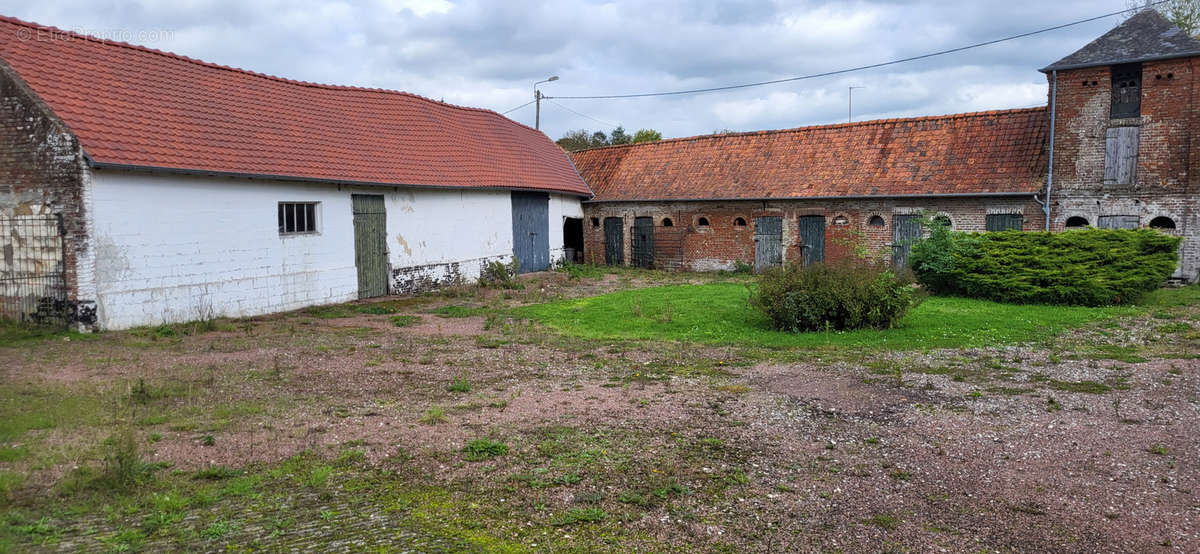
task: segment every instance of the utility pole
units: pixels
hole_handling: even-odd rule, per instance
[[[540,102],[542,97],[542,93],[536,89],[534,90],[535,96],[535,129],[540,131]]]
[[[535,129],[540,130],[540,102],[544,95],[536,88],[539,84],[556,81],[560,78],[557,76],[552,76],[547,79],[537,82],[533,85],[533,89],[535,98]]]
[[[848,114],[847,121],[848,123],[852,122],[852,98],[854,89],[858,89],[865,88],[865,86],[848,86]]]

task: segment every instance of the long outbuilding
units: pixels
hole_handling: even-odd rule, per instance
[[[1046,107],[701,136],[585,150],[571,156],[596,196],[585,202],[585,259],[597,263],[695,270],[732,269],[743,263],[762,268],[789,262],[811,262],[841,258],[866,250],[904,267],[911,243],[922,234],[921,219],[938,217],[955,229],[967,231],[1058,230],[1087,226],[1110,228],[1149,227],[1184,237],[1176,279],[1196,281],[1200,273],[1200,151],[1192,142],[1200,136],[1200,43],[1148,8],[1079,50],[1042,70],[1049,83]]]
[[[300,82],[217,65],[143,47],[94,38],[0,16],[0,308],[0,316],[114,329],[223,316],[246,316],[473,281],[488,263],[517,261],[521,271],[544,270],[563,255],[565,235],[581,235],[582,199],[592,195],[566,154],[541,133],[488,110],[460,107],[401,92]]]

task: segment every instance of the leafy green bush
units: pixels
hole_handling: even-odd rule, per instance
[[[940,226],[932,226],[929,237],[916,243],[910,256],[912,269],[923,286],[932,292],[1007,302],[1096,306],[1128,303],[1161,286],[1175,269],[1180,238],[1147,229],[1133,230],[1085,229],[1054,233],[1010,231],[979,234],[952,231]]]
[[[920,299],[912,286],[900,279],[886,266],[861,260],[834,264],[790,265],[780,268],[773,268],[760,275],[758,287],[750,301],[769,317],[777,329],[795,332],[835,329],[882,328],[892,327],[911,308],[918,304]]]
[[[498,261],[492,261],[486,262],[482,270],[479,280],[480,284],[484,286],[493,286],[506,289],[513,289],[524,288],[517,279],[519,268],[518,260],[514,257],[509,264]]]

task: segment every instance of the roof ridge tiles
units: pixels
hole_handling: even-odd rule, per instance
[[[199,59],[169,51],[157,49],[141,45],[98,37],[0,14],[0,20],[16,25],[69,36],[83,40],[135,50],[211,68],[228,71],[302,87],[347,91],[369,92],[402,95],[439,105],[467,111],[503,115],[491,109],[459,105],[437,100],[410,92],[394,89],[323,83],[293,79]],[[530,129],[528,125],[509,119],[515,123]]]
[[[711,134],[677,137],[656,141],[602,146],[579,151],[585,152],[657,145],[672,143],[742,137],[806,132],[818,130],[861,127],[880,126],[888,124],[975,118],[1045,111],[1047,106],[990,110],[926,116],[887,118],[845,123],[821,124],[790,128],[749,131],[718,134]]]

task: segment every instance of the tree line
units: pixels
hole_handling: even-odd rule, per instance
[[[651,129],[640,129],[631,135],[622,126],[618,126],[608,134],[601,131],[590,132],[585,129],[579,129],[566,132],[556,143],[565,150],[572,152],[604,146],[630,144],[634,143],[651,142],[662,140],[661,132]]]

